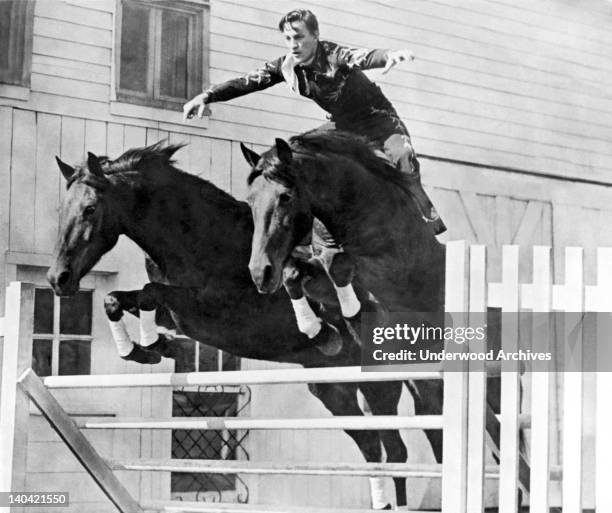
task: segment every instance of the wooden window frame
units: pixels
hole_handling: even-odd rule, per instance
[[[180,109],[186,100],[162,95],[160,94],[161,70],[161,19],[163,10],[168,10],[190,14],[190,32],[195,36],[189,40],[188,55],[189,59],[188,70],[192,70],[195,75],[188,80],[187,89],[187,100],[203,91],[208,82],[209,44],[209,14],[210,6],[209,1],[179,0],[161,0],[153,2],[145,0],[117,0],[115,48],[115,93],[117,101],[139,105],[174,110]],[[148,64],[147,88],[149,92],[145,93],[120,88],[121,50],[123,7],[124,2],[150,9],[149,17]]]
[[[9,68],[0,68],[0,83],[5,84],[30,88],[31,74],[32,46],[33,36],[33,24],[35,0],[16,0],[19,10],[14,15],[10,25],[9,46]],[[19,31],[15,21],[20,18],[24,18],[24,32]],[[17,42],[18,38],[23,38],[22,41]]]
[[[60,342],[77,340],[82,341],[88,341],[91,345],[94,339],[93,334],[93,295],[95,291],[92,289],[85,288],[78,290],[81,292],[92,292],[92,332],[87,335],[78,335],[64,334],[60,332],[61,297],[53,295],[53,329],[52,333],[33,333],[33,340],[52,340],[51,367],[51,375],[55,376],[59,375],[60,346]],[[36,285],[35,289],[47,290],[50,288]],[[90,375],[92,364],[90,351]]]

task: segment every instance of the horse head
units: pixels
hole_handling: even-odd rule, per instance
[[[99,259],[115,245],[120,234],[119,224],[113,212],[112,201],[106,193],[112,184],[103,172],[99,157],[88,152],[87,164],[74,168],[55,157],[61,172],[67,182],[67,191],[60,205],[60,214],[59,233],[53,257],[53,262],[47,274],[48,280],[57,295],[72,295],[77,292],[80,280],[97,263]]]
[[[292,151],[288,143],[281,139],[276,139],[276,146],[260,155],[241,144],[244,157],[253,169],[247,181],[249,186],[247,200],[252,212],[254,227],[249,268],[253,281],[261,293],[273,293],[281,286],[283,265],[293,249],[312,229],[313,218],[307,200],[295,181],[292,166],[293,158]]]

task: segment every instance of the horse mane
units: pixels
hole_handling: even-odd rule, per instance
[[[67,189],[76,181],[81,179],[92,186],[102,188],[109,184],[107,181],[105,185],[105,178],[116,176],[127,179],[129,173],[134,177],[137,175],[144,175],[143,170],[143,166],[155,163],[165,166],[165,171],[170,170],[179,173],[183,172],[173,166],[175,162],[172,158],[173,154],[181,148],[186,144],[167,144],[163,140],[147,147],[133,148],[126,151],[114,161],[107,156],[98,156],[98,161],[105,177],[99,177],[88,172],[87,162],[75,168],[75,173],[67,180]]]
[[[185,143],[177,144],[168,144],[163,140],[147,147],[133,148],[128,150],[115,160],[111,160],[106,157],[99,157],[100,163],[105,174],[112,175],[129,171],[140,170],[143,164],[150,164],[157,160],[159,164],[167,166],[176,171],[180,171],[174,167],[175,161],[172,157],[174,153],[186,145]]]
[[[369,172],[373,175],[393,183],[409,194],[408,185],[405,174],[392,165],[390,161],[376,153],[377,146],[364,137],[349,132],[332,129],[317,128],[299,135],[294,136],[289,139],[289,144],[293,152],[294,159],[298,161],[330,161],[330,173],[334,167],[331,161],[339,156],[354,160],[359,163]],[[259,166],[251,172],[247,180],[249,185],[260,175],[266,178],[290,186],[294,186],[299,166],[270,165]]]
[[[211,182],[200,177],[183,171],[175,166],[174,153],[187,144],[167,144],[164,139],[150,146],[129,149],[120,156],[113,160],[106,156],[98,156],[98,161],[103,173],[102,178],[89,172],[87,162],[75,168],[75,172],[67,181],[68,188],[78,180],[97,189],[104,190],[112,183],[121,186],[138,189],[148,194],[161,186],[180,187],[189,194],[197,194],[200,198],[229,208],[242,203],[228,193]]]

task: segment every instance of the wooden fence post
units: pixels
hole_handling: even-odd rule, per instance
[[[34,307],[34,285],[13,281],[7,288],[5,301],[4,336],[2,347],[2,359],[0,391],[0,491],[24,491],[25,483],[29,405],[29,400],[17,385],[19,376],[32,365],[32,342]]]
[[[549,513],[550,467],[550,440],[551,418],[550,408],[552,403],[550,394],[551,382],[550,376],[552,369],[532,372],[531,395],[531,453],[530,510],[534,513]],[[551,247],[537,246],[533,248],[533,273],[532,284],[522,286],[522,306],[533,311],[532,337],[533,345],[537,344],[537,349],[544,352],[552,350],[551,343],[551,330],[550,313],[552,309],[552,286]],[[544,321],[544,326],[538,323]]]
[[[453,371],[444,373],[443,467],[442,486],[442,513],[466,513],[467,461],[467,414],[468,374],[466,365],[466,371]],[[464,241],[448,242],[446,252],[446,277],[445,312],[464,315],[467,311],[467,302],[468,288],[466,283],[467,272],[466,245]],[[465,323],[467,319],[467,314],[461,318],[453,318],[454,322]]]
[[[612,511],[612,467],[610,463],[612,456],[612,438],[609,433],[612,422],[612,410],[610,406],[610,397],[612,397],[612,373],[609,368],[612,357],[612,346],[609,341],[611,336],[609,331],[612,314],[612,262],[612,248],[599,248],[597,255],[597,286],[585,286],[585,310],[589,312],[600,312],[597,322],[597,356],[595,428],[595,508],[597,512]]]
[[[562,488],[562,504],[564,513],[580,513],[582,509],[582,484],[583,470],[582,459],[583,435],[584,375],[582,371],[583,351],[583,340],[581,315],[584,310],[584,287],[583,248],[567,247],[565,253],[565,284],[553,286],[553,304],[556,309],[564,311],[564,331],[561,335],[561,339],[564,344],[564,364],[570,368],[570,359],[577,370],[563,372],[563,410],[562,431],[563,435],[562,448],[563,473]]]
[[[486,362],[482,360],[469,361],[468,440],[467,485],[467,511],[479,513],[484,511],[485,461],[486,420],[487,400],[487,377]],[[470,250],[469,279],[469,326],[473,328],[486,325],[487,315],[487,293],[486,247],[482,245],[471,245]],[[485,354],[487,349],[487,338],[483,340],[472,339],[469,343],[470,352]]]
[[[520,376],[518,362],[508,365],[512,369],[504,370],[507,362],[503,362],[501,376],[501,419],[499,509],[500,513],[515,513],[518,508],[518,483],[520,459],[519,434],[520,392]],[[506,317],[502,318],[501,341],[503,352],[518,352],[518,318],[520,294],[519,279],[519,246],[503,246],[502,255],[502,283],[500,283],[502,316],[505,312]]]

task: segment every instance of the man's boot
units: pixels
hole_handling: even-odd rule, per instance
[[[419,179],[414,180],[412,176],[410,176],[409,185],[408,189],[413,196],[421,212],[423,218],[426,222],[431,223],[435,236],[445,232],[447,229],[444,223],[437,212],[431,201],[424,190]]]
[[[446,231],[446,227],[423,188],[421,183],[420,172],[420,166],[414,150],[412,146],[408,135],[394,134],[384,142],[383,151],[389,160],[394,163],[400,172],[404,173],[408,179],[408,188],[423,218],[426,222],[431,224],[434,234],[438,235]]]
[[[435,236],[445,232],[447,228],[437,212],[430,199],[422,186],[420,175],[420,164],[413,151],[410,160],[410,170],[404,169],[408,166],[402,166],[402,158],[398,163],[398,167],[407,175],[409,184],[408,189],[413,196],[418,207],[425,221],[431,223]]]

